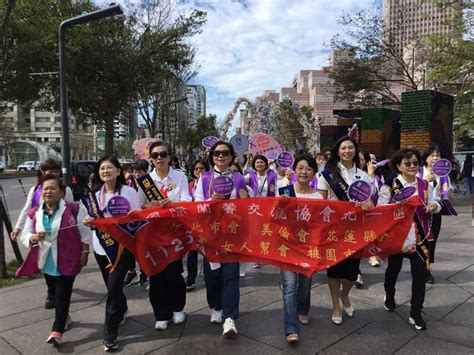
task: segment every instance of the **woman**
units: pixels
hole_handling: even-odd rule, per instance
[[[413,185],[416,189],[415,193],[420,199],[424,207],[424,212],[417,211],[414,215],[414,222],[408,234],[406,243],[407,247],[407,252],[394,255],[388,257],[388,265],[385,274],[385,280],[384,285],[385,293],[384,308],[388,311],[394,311],[396,307],[395,298],[395,287],[398,275],[401,269],[404,257],[407,257],[410,261],[412,280],[411,308],[410,312],[409,323],[415,325],[416,330],[426,330],[426,324],[421,315],[425,296],[426,278],[428,255],[426,235],[420,222],[420,218],[424,217],[422,213],[430,214],[439,212],[441,207],[435,200],[432,187],[423,180],[417,177],[421,160],[419,152],[413,148],[402,148],[393,155],[390,161],[391,168],[398,174],[393,183],[393,194],[404,188]]]
[[[435,162],[441,158],[441,154],[438,147],[435,145],[430,145],[423,153],[421,158],[424,166],[420,170],[418,176],[428,182],[435,195],[436,200],[442,207],[442,200],[448,198],[448,194],[452,189],[451,183],[448,176],[441,178],[435,175],[432,169]],[[439,235],[442,220],[441,213],[432,214],[431,223],[431,232],[432,240],[428,240],[429,258],[430,265],[434,263],[436,243]],[[427,283],[433,284],[435,281],[430,268],[427,272],[426,279]]]
[[[198,265],[198,251],[190,251],[187,256],[186,264],[187,270],[186,287],[186,291],[192,291],[195,287],[195,280],[197,275]],[[194,202],[195,192],[199,178],[202,173],[209,171],[209,166],[207,162],[203,160],[196,160],[192,165],[191,169],[191,173],[192,179],[189,183],[189,191],[191,196]]]
[[[345,201],[349,200],[347,193],[348,186],[354,182],[362,180],[371,184],[371,180],[367,174],[359,168],[359,161],[358,148],[356,142],[348,136],[344,136],[337,141],[331,152],[331,157],[328,161],[325,169],[321,174],[318,184],[318,191],[324,199],[329,199]],[[360,263],[360,259],[348,258],[332,267],[328,268],[327,273],[330,291],[333,304],[332,321],[338,325],[342,324],[342,312],[339,301],[341,299],[345,311],[349,317],[353,316],[354,311],[349,298],[349,293],[354,284],[357,279]],[[373,202],[369,199],[368,201],[360,204],[355,204],[365,209],[373,207]]]
[[[89,228],[77,223],[77,220],[82,220],[83,216],[76,203],[67,202],[63,199],[65,188],[61,181],[55,175],[47,174],[41,178],[41,200],[40,205],[34,207],[28,212],[25,226],[20,238],[23,244],[28,247],[39,246],[38,267],[43,273],[48,284],[54,284],[55,319],[47,342],[56,346],[60,344],[63,334],[73,322],[69,314],[69,309],[73,285],[76,276],[88,262],[89,246],[91,242],[91,234]]]
[[[41,176],[46,175],[53,175],[58,178],[61,176],[61,166],[59,162],[51,158],[43,162],[40,167],[38,183],[29,190],[26,202],[20,214],[15,227],[10,236],[13,241],[21,234],[27,219],[27,213],[33,208],[38,206],[42,203],[41,198],[42,194],[41,181]],[[48,278],[50,279],[46,279],[47,285],[47,296],[45,302],[45,309],[51,309],[55,307],[55,297],[54,299],[55,290],[54,279]],[[64,199],[69,202],[73,202],[73,194],[70,188],[66,186],[65,190]]]
[[[206,286],[207,301],[211,310],[210,323],[221,323],[224,317],[223,332],[223,336],[230,337],[237,335],[237,330],[235,322],[239,314],[239,301],[240,297],[239,288],[239,263],[209,263],[205,261],[204,266],[204,270]],[[214,179],[222,175],[228,176],[233,179],[234,187],[229,197],[231,199],[247,197],[247,191],[244,177],[239,173],[231,171],[230,167],[235,156],[234,148],[230,143],[222,141],[218,141],[211,149],[209,153],[209,162],[212,168],[212,171],[202,174],[197,187],[194,201],[221,200],[227,197],[213,191],[212,183]]]
[[[184,279],[182,275],[183,269],[182,260],[176,260],[167,265],[165,269],[149,278],[149,299],[154,312],[156,321],[155,326],[155,330],[165,330],[171,321],[175,324],[180,324],[184,322],[186,315],[183,310],[186,302],[186,287]],[[192,199],[189,193],[187,178],[183,172],[170,166],[171,158],[171,150],[169,145],[161,141],[158,141],[151,144],[149,148],[150,157],[155,169],[149,174],[165,199],[157,201],[148,201],[146,196],[141,189],[139,193],[140,201],[143,209],[155,207],[159,206],[164,207],[170,202],[186,201],[190,202]]]
[[[281,269],[283,292],[284,314],[284,328],[288,343],[292,344],[299,342],[299,336],[300,330],[299,323],[305,325],[309,323],[309,319],[308,315],[310,307],[311,278],[298,273]],[[296,157],[293,168],[296,174],[297,182],[294,186],[296,197],[305,198],[317,198],[321,199],[322,197],[317,191],[310,186],[311,181],[318,170],[316,162],[312,156],[307,154],[303,154]]]
[[[473,194],[474,188],[474,180],[472,154],[468,153],[465,158],[465,159],[462,164],[461,173],[462,179],[463,177],[463,182],[465,189],[463,192],[464,196],[468,191],[471,194]]]
[[[113,270],[109,272],[110,262],[103,247],[100,242],[100,235],[98,231],[95,231],[93,241],[94,254],[105,284],[107,288],[106,309],[104,327],[104,350],[110,352],[118,349],[118,344],[117,340],[118,332],[118,326],[124,323],[128,312],[127,299],[123,292],[124,280],[128,270],[134,268],[134,259],[132,254],[125,248],[117,264]],[[92,191],[99,208],[104,217],[111,217],[107,207],[110,199],[116,196],[120,196],[126,199],[130,206],[130,210],[140,209],[140,206],[137,193],[132,187],[127,186],[121,166],[118,160],[115,156],[108,156],[101,159],[95,164]],[[94,219],[88,215],[83,222],[87,224]]]

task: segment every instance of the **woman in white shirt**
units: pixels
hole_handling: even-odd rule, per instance
[[[94,234],[93,241],[94,254],[101,271],[104,282],[107,288],[107,295],[104,328],[104,351],[115,351],[118,347],[117,339],[118,333],[118,326],[124,322],[128,312],[127,299],[123,292],[124,279],[128,270],[134,267],[135,262],[132,254],[125,248],[115,268],[110,272],[110,261],[107,256],[105,251],[99,240],[100,236],[96,230]],[[108,207],[109,200],[116,196],[121,196],[127,200],[131,210],[140,209],[137,192],[131,187],[127,186],[121,166],[118,160],[115,156],[109,156],[101,159],[97,162],[94,171],[92,191],[94,191],[96,201],[104,217],[111,217]],[[90,217],[86,217],[84,222],[88,223],[94,218]]]
[[[408,234],[406,243],[407,249],[405,252],[388,257],[388,263],[385,275],[385,280],[384,284],[385,294],[384,307],[386,311],[394,311],[396,307],[395,298],[395,287],[398,276],[401,269],[404,257],[408,258],[410,262],[412,281],[411,307],[409,321],[418,330],[426,330],[426,324],[421,315],[425,296],[427,263],[429,256],[427,246],[426,234],[421,223],[422,214],[417,210],[413,217],[414,222]],[[393,183],[393,194],[408,186],[416,187],[414,195],[419,197],[424,207],[425,213],[430,214],[439,212],[442,208],[435,199],[433,193],[432,187],[423,180],[417,177],[421,160],[419,152],[413,148],[402,148],[393,155],[390,161],[391,168],[398,174]]]
[[[367,174],[359,168],[359,159],[357,143],[350,136],[346,136],[339,139],[331,151],[331,157],[328,161],[325,168],[318,181],[318,190],[324,199],[331,199],[335,200],[348,201],[347,190],[349,185],[356,181],[362,180],[367,182],[372,185],[372,181]],[[360,263],[360,259],[352,258],[348,258],[327,269],[328,283],[330,289],[333,305],[332,322],[338,325],[342,323],[342,310],[340,306],[339,299],[342,301],[344,310],[349,317],[353,316],[354,310],[349,299],[349,293],[354,284],[357,279]],[[374,206],[370,198],[367,202],[359,204],[364,210]]]
[[[284,329],[287,340],[290,344],[299,342],[300,324],[306,325],[310,322],[308,315],[310,307],[311,279],[302,274],[281,269],[283,294],[284,312]],[[322,196],[309,185],[317,172],[318,168],[316,162],[312,156],[308,154],[302,154],[296,157],[293,168],[295,172],[297,181],[294,185],[294,188],[296,197],[322,199]]]
[[[176,260],[167,265],[165,269],[149,278],[149,298],[156,318],[155,329],[160,330],[166,330],[170,321],[176,324],[180,324],[184,322],[186,316],[183,310],[186,302],[186,287],[184,279],[182,275],[183,269],[182,260]],[[186,201],[191,202],[192,198],[189,192],[188,180],[186,176],[182,171],[171,168],[170,164],[171,160],[171,151],[169,145],[161,141],[157,141],[150,145],[149,150],[152,163],[155,169],[150,174],[151,177],[162,195],[164,199],[157,201],[148,201],[146,196],[142,190],[139,191],[140,202],[143,209],[160,206],[165,206],[170,202]]]

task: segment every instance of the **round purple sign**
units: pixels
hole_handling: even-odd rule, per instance
[[[403,188],[400,191],[394,195],[393,199],[398,202],[403,201],[411,197],[416,191],[416,187],[414,186],[408,186]]]
[[[214,179],[213,182],[212,187],[214,191],[222,195],[229,195],[232,191],[234,187],[234,183],[231,177],[222,175],[224,176],[219,176]]]
[[[220,140],[217,137],[213,136],[208,136],[202,139],[202,145],[207,148],[211,148],[214,144],[218,142]]]
[[[127,199],[121,196],[115,196],[111,198],[107,204],[107,209],[109,213],[113,216],[117,216],[121,215],[126,214],[130,211],[130,204]]]
[[[284,151],[278,156],[277,161],[279,165],[283,168],[289,168],[293,165],[294,161],[294,157],[290,152]]]
[[[348,191],[348,196],[351,200],[359,202],[364,202],[371,198],[372,190],[370,184],[365,181],[356,181],[349,186]]]
[[[274,160],[278,158],[278,152],[274,150],[271,150],[269,151],[265,154],[266,158],[270,160]]]
[[[443,177],[449,175],[452,169],[452,166],[450,161],[446,159],[438,159],[433,165],[432,170],[435,175],[439,177]]]

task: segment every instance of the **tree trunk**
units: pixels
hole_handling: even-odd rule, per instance
[[[104,155],[106,156],[113,155],[114,153],[114,135],[115,131],[114,126],[114,117],[112,114],[108,113],[104,115],[105,133],[105,138]]]

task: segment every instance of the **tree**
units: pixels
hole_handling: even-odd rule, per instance
[[[207,136],[219,136],[217,127],[216,126],[216,121],[217,117],[215,114],[211,114],[207,116],[203,115],[199,116],[196,123],[185,128],[180,130],[178,143],[180,147],[182,147],[185,152],[190,152],[196,149],[201,149],[202,145],[201,143],[203,138]]]

